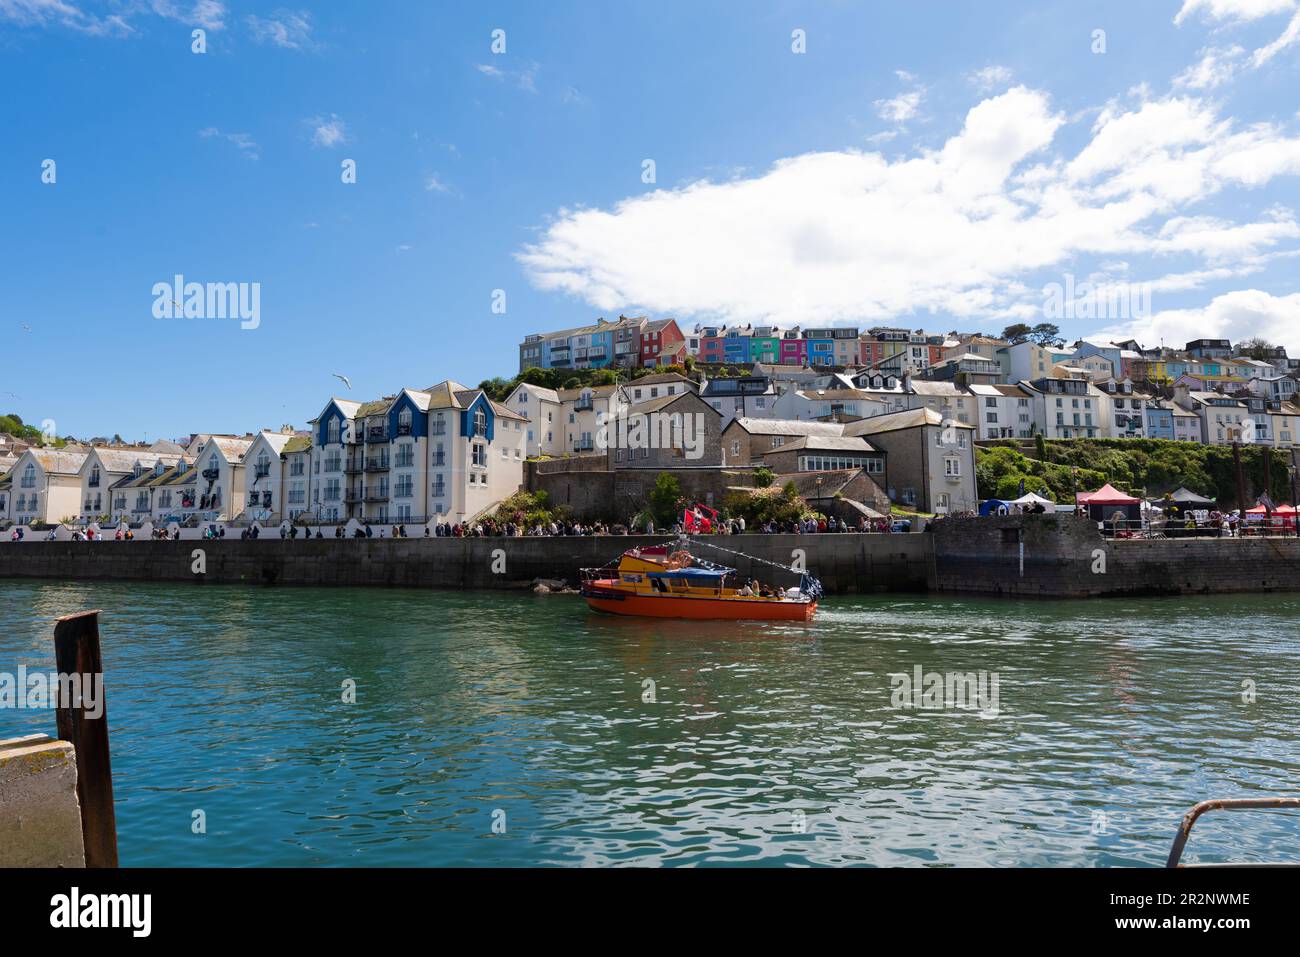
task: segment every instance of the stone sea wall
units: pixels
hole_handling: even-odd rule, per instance
[[[667,539],[638,536],[538,538],[450,538],[281,540],[277,537],[254,540],[45,542],[0,543],[0,578],[148,580],[290,585],[391,586],[501,589],[524,588],[537,578],[562,579],[576,586],[581,568],[603,566],[629,547],[661,544]],[[819,577],[829,593],[924,590],[931,564],[930,539],[920,534],[878,535],[716,535],[706,540],[785,566],[793,562],[795,549],[804,549],[806,567]],[[740,574],[783,586],[797,583],[798,577],[736,555],[698,547],[697,554],[736,568]]]
[[[1095,522],[1067,514],[956,519],[938,524],[933,534],[935,561],[928,587],[937,592],[980,593],[1013,597],[1070,598],[1287,591],[1300,591],[1300,542],[1293,538],[1217,538],[1109,540],[1101,536]]]
[[[802,549],[806,567],[821,579],[828,594],[919,591],[1047,598],[1285,591],[1300,591],[1300,541],[1284,538],[1132,540],[1103,540],[1094,523],[1068,514],[957,519],[938,522],[933,533],[711,536],[701,540],[787,566]],[[578,582],[580,568],[602,566],[628,547],[664,543],[663,537],[604,536],[543,538],[281,540],[277,538],[194,541],[0,542],[0,578],[94,579],[296,585],[522,589],[538,578]],[[798,576],[700,545],[696,552],[775,585],[794,585]]]

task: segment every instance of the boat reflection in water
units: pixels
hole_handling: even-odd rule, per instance
[[[787,590],[749,583],[736,587],[729,582],[736,570],[692,556],[679,542],[675,550],[666,545],[627,550],[613,564],[582,570],[582,594],[590,608],[615,615],[706,620],[811,621],[822,589],[817,579],[803,573],[799,586]],[[775,566],[798,574],[794,568]]]

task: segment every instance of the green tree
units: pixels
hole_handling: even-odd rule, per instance
[[[1022,323],[1017,323],[1006,326],[1000,337],[1013,343],[1019,343],[1027,340],[1033,331],[1029,325]]]
[[[481,381],[478,387],[486,393],[493,401],[502,402],[507,398],[515,385],[514,380],[508,380],[497,377]]]
[[[1239,343],[1236,350],[1238,354],[1255,360],[1266,361],[1272,358],[1276,352],[1276,346],[1261,337],[1251,337]]]
[[[1060,330],[1057,325],[1044,322],[1034,326],[1027,336],[1028,339],[1043,347],[1060,347],[1064,342],[1060,335]]]
[[[774,474],[772,470],[765,466],[760,466],[754,470],[753,475],[755,487],[762,488],[770,487],[774,479]]]
[[[669,526],[679,519],[682,503],[682,496],[680,484],[674,475],[662,471],[657,477],[654,486],[648,496],[649,505],[657,525]]]

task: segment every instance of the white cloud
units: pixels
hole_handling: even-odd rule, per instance
[[[1288,11],[1294,9],[1296,0],[1185,0],[1174,19],[1175,24],[1180,24],[1193,14],[1199,12],[1204,16],[1214,20],[1243,20],[1248,21]]]
[[[125,17],[120,14],[101,16],[86,12],[81,6],[68,0],[0,0],[0,17],[23,27],[34,27],[63,26],[89,35],[100,36],[122,36],[135,32]]]
[[[1007,85],[1012,80],[1012,71],[1007,67],[999,65],[989,65],[969,75],[968,79],[979,89],[986,92],[998,87]]]
[[[1256,50],[1252,56],[1252,65],[1258,68],[1271,59],[1281,51],[1300,42],[1300,10],[1296,11],[1282,35],[1272,42],[1261,48]]]
[[[537,287],[572,294],[601,309],[637,308],[698,318],[814,322],[877,320],[920,311],[947,311],[959,316],[1025,315],[1040,303],[1041,271],[1071,267],[1079,257],[1093,255],[1112,260],[1143,256],[1145,271],[1170,272],[1164,260],[1195,260],[1165,278],[1169,288],[1245,273],[1262,257],[1300,238],[1293,213],[1279,209],[1239,222],[1199,215],[1195,204],[1227,188],[1259,186],[1278,176],[1300,174],[1300,140],[1267,123],[1239,129],[1199,99],[1181,98],[1108,106],[1095,121],[1090,141],[1071,158],[1050,149],[1064,118],[1052,110],[1046,94],[1019,86],[972,107],[960,130],[940,148],[888,159],[876,152],[852,150],[811,153],[782,160],[760,175],[728,182],[703,182],[628,198],[609,209],[562,209],[536,242],[523,248],[517,256]]]
[[[536,94],[538,92],[534,81],[539,68],[537,63],[531,63],[522,69],[518,70],[503,69],[489,64],[475,64],[475,68],[484,75],[503,82],[510,82],[525,92]]]
[[[1154,344],[1162,341],[1179,344],[1198,338],[1223,338],[1236,341],[1257,336],[1286,347],[1289,354],[1300,354],[1300,292],[1282,297],[1252,288],[1218,295],[1203,307],[1160,311],[1149,317],[1100,331],[1098,337],[1120,339],[1132,337],[1141,342]]]
[[[874,103],[881,118],[896,123],[901,123],[905,122],[916,114],[924,93],[918,89],[900,94],[894,98],[878,100]]]
[[[1250,59],[1252,67],[1259,68],[1272,59],[1283,50],[1300,43],[1300,0],[1185,0],[1173,22],[1180,24],[1189,17],[1199,12],[1203,18],[1233,24],[1252,21],[1284,13],[1291,13],[1292,17],[1284,31],[1278,38],[1253,52]]]
[[[1201,59],[1174,78],[1173,86],[1180,89],[1205,90],[1213,89],[1233,79],[1239,67],[1241,59],[1245,51],[1242,47],[1236,45],[1226,48],[1208,48],[1202,51]]]
[[[345,122],[334,113],[327,116],[318,116],[305,121],[311,129],[311,138],[314,145],[325,148],[331,148],[348,143],[350,139]]]
[[[427,191],[445,193],[450,192],[450,187],[439,179],[438,174],[429,174],[425,180],[424,189]]]
[[[126,36],[137,32],[131,20],[151,14],[168,19],[200,26],[212,31],[223,29],[227,9],[219,0],[199,0],[189,5],[170,0],[134,0],[130,2],[116,2],[111,5],[116,12],[102,15],[88,11],[95,5],[65,0],[0,0],[0,20],[6,20],[23,27],[40,28],[60,26],[93,36]]]
[[[903,124],[915,116],[926,91],[924,86],[918,83],[915,77],[905,70],[896,70],[895,74],[901,82],[914,86],[913,90],[905,91],[892,98],[875,100],[874,104],[881,119],[897,124]]]
[[[214,127],[208,127],[199,131],[198,135],[203,138],[220,138],[236,146],[247,158],[257,160],[261,151],[258,145],[249,134],[241,132],[225,133]]]
[[[306,11],[278,10],[266,19],[253,15],[246,16],[246,20],[255,40],[260,43],[270,43],[286,49],[309,49],[314,45],[311,36],[312,25],[310,14]]]

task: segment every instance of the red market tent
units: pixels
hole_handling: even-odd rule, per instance
[[[1076,494],[1077,504],[1098,505],[1140,505],[1140,499],[1124,494],[1108,483],[1095,492],[1084,492]]]
[[[1272,526],[1288,529],[1294,529],[1297,516],[1296,509],[1288,504],[1275,507],[1272,511]],[[1246,520],[1249,522],[1268,521],[1268,511],[1264,506],[1260,505],[1246,511]]]
[[[1078,505],[1086,507],[1090,518],[1096,521],[1112,521],[1118,512],[1129,522],[1141,525],[1141,500],[1121,492],[1108,483],[1095,492],[1076,493],[1076,501]]]

